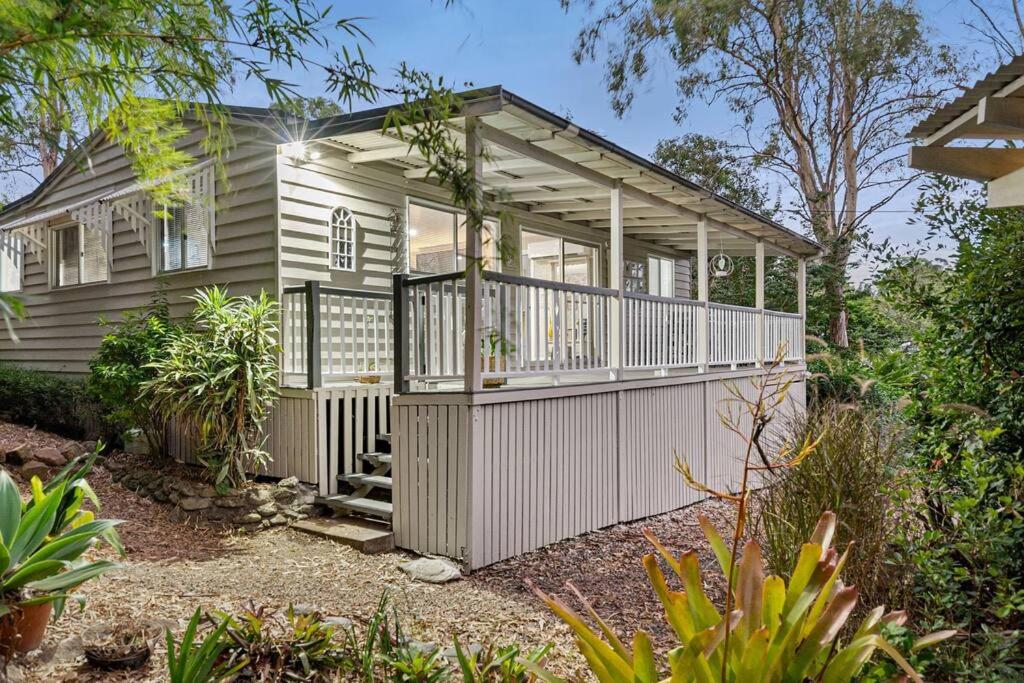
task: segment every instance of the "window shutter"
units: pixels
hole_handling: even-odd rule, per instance
[[[108,247],[109,231],[86,225],[82,225],[82,263],[81,284],[106,281],[108,273]]]
[[[0,292],[18,291],[21,287],[22,271],[24,259],[24,243],[18,235],[10,232],[0,232]]]
[[[164,207],[165,215],[159,219],[163,222],[162,243],[163,270],[177,270],[182,268],[182,232],[184,225],[185,215],[182,207]]]
[[[80,248],[79,241],[80,225],[55,231],[57,251],[57,283],[60,286],[79,284]]]
[[[216,252],[215,211],[215,182],[214,169],[211,164],[196,171],[189,176],[190,199],[189,231],[189,241],[193,239],[192,225],[196,225],[196,230],[202,230],[203,234],[201,241],[204,246],[204,256],[201,265],[208,263],[208,251]],[[198,233],[195,238],[197,244],[201,243]]]

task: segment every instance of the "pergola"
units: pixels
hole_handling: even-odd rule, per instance
[[[1024,56],[1018,56],[978,82],[959,97],[938,110],[914,127],[908,136],[920,142],[909,150],[909,164],[912,168],[986,182],[988,187],[988,205],[992,208],[1024,206],[1024,149],[986,146],[947,146],[954,141],[1008,141],[1024,139]]]

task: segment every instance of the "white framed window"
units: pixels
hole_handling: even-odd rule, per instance
[[[333,209],[330,218],[330,269],[349,271],[355,271],[356,220],[350,209],[340,206]]]
[[[648,260],[648,293],[657,296],[670,297],[674,297],[675,264],[672,259],[650,256]]]
[[[209,221],[207,212],[200,206],[188,202],[180,206],[163,206],[162,215],[157,217],[160,249],[159,260],[159,271],[164,272],[171,272],[208,267],[210,262]]]
[[[24,258],[24,244],[21,239],[8,232],[0,234],[0,292],[16,292],[21,290]]]
[[[599,277],[598,267],[599,261],[599,247],[573,241],[521,227],[520,236],[520,274],[529,277],[571,284],[597,286]]]
[[[413,272],[442,274],[464,270],[466,266],[466,215],[456,210],[409,201],[408,209],[408,242],[409,268]],[[499,268],[498,248],[499,224],[495,219],[486,219],[481,237],[483,247],[484,269],[495,270]]]
[[[106,241],[100,229],[88,228],[80,223],[63,227],[55,228],[52,232],[55,271],[54,285],[58,287],[72,286],[106,281],[108,277],[108,258]]]

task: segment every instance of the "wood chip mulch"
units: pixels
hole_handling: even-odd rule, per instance
[[[525,600],[536,599],[524,582],[528,578],[542,590],[556,596],[582,614],[584,610],[565,583],[570,580],[605,621],[628,643],[637,630],[642,629],[650,634],[658,651],[666,651],[678,645],[665,620],[662,607],[650,586],[642,561],[643,556],[656,551],[643,535],[643,529],[650,529],[664,546],[676,554],[689,549],[697,550],[707,593],[715,604],[723,604],[726,586],[723,574],[697,522],[698,514],[706,515],[723,537],[731,535],[735,517],[735,509],[719,501],[709,500],[685,509],[635,522],[619,525],[554,544],[474,573],[468,580],[510,597],[517,596]],[[671,573],[663,563],[666,576]]]

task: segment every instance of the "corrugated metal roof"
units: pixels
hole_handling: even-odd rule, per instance
[[[974,107],[985,97],[995,94],[1017,79],[1024,75],[1024,55],[1019,55],[978,81],[959,97],[940,108],[916,125],[907,136],[920,139],[930,136]]]

